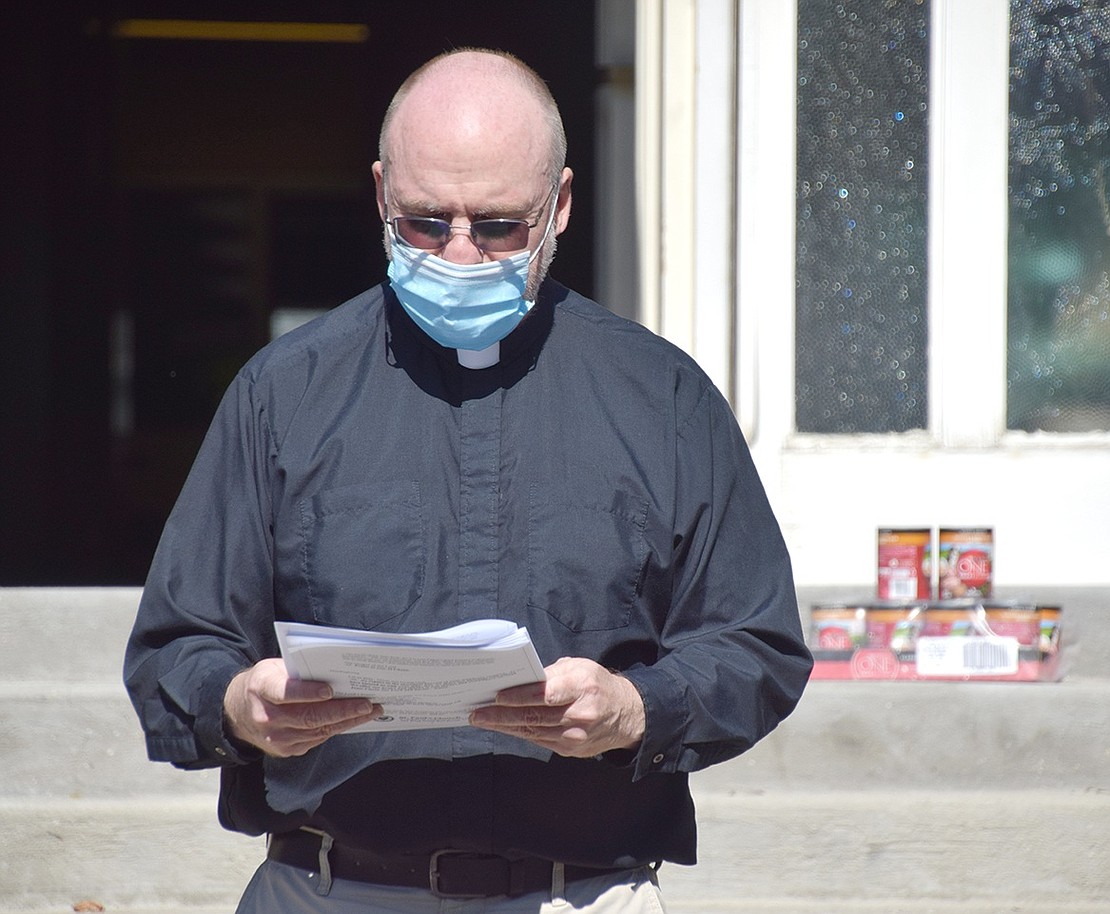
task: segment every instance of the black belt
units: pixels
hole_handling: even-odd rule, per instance
[[[382,855],[339,844],[332,844],[326,855],[331,877],[384,885],[424,888],[441,897],[473,897],[514,896],[551,888],[553,861],[535,857],[512,860],[499,856],[443,849],[430,855],[405,854]],[[321,871],[321,835],[301,830],[270,835],[267,858],[312,872]],[[565,865],[563,878],[568,882],[620,871],[620,868],[597,868]]]

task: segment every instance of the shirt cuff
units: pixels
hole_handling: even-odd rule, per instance
[[[672,773],[678,770],[682,751],[682,738],[687,725],[687,705],[683,685],[667,673],[655,667],[640,667],[623,671],[622,675],[635,685],[643,699],[645,714],[645,732],[634,760],[633,780],[637,780],[649,774]]]
[[[262,757],[262,751],[229,735],[224,714],[224,698],[229,683],[241,670],[235,669],[227,673],[207,676],[199,692],[199,706],[201,710],[195,721],[195,734],[199,746],[220,765],[245,764],[255,761]]]

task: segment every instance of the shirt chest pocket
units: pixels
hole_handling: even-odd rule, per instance
[[[300,502],[300,526],[303,574],[314,619],[318,622],[347,627],[374,629],[411,608],[423,592],[426,560],[425,535],[419,485],[415,482],[387,482],[368,486],[350,487],[322,492]]]
[[[574,632],[615,630],[628,626],[634,603],[642,585],[648,552],[645,536],[647,504],[619,494],[607,505],[579,504],[538,500],[533,492],[529,513],[527,562],[529,605],[547,613]]]

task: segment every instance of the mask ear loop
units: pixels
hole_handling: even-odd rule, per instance
[[[542,250],[547,240],[554,221],[558,199],[559,185],[557,181],[553,186],[549,216],[542,238],[536,248],[531,254],[528,261],[529,265],[533,262]]]

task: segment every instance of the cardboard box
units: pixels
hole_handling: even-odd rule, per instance
[[[1055,681],[1059,680],[1060,608],[1022,601],[987,601],[891,602],[816,604],[811,609],[811,646],[815,661],[812,679],[862,680]]]

